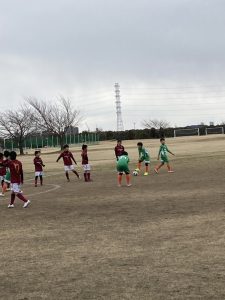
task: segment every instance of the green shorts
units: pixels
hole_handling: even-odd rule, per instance
[[[169,160],[167,156],[161,156],[161,162],[164,163],[169,163]]]
[[[130,174],[130,170],[129,170],[128,166],[117,165],[117,169],[118,173],[121,173]]]

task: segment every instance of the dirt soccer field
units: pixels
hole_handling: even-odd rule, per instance
[[[37,299],[105,299],[109,300],[138,299],[154,300],[185,299],[225,299],[225,136],[217,136],[168,139],[168,146],[177,156],[171,160],[175,170],[175,174],[168,174],[164,168],[158,176],[152,172],[149,176],[132,177],[132,187],[117,188],[114,156],[112,150],[115,143],[106,143],[90,147],[89,156],[93,169],[93,183],[85,183],[71,176],[71,182],[67,183],[64,176],[62,162],[55,164],[57,154],[42,154],[46,167],[45,186],[36,188],[33,185],[33,173],[32,156],[22,157],[26,178],[23,190],[32,202],[28,209],[22,209],[22,203],[17,199],[15,209],[7,209],[9,195],[0,201],[0,299],[24,300]],[[131,167],[133,171],[137,158],[136,141],[123,142],[132,160]],[[156,164],[158,141],[144,141],[147,148],[151,148],[152,166]],[[79,162],[79,171],[81,174],[80,149],[74,147],[73,151]]]

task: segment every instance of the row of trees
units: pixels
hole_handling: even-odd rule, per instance
[[[20,154],[24,154],[24,140],[30,136],[44,133],[53,135],[58,137],[62,149],[64,143],[66,134],[69,128],[77,126],[81,120],[80,114],[78,110],[74,109],[70,100],[63,97],[60,97],[54,104],[46,101],[40,101],[34,98],[27,98],[25,103],[16,110],[10,109],[0,114],[0,138],[5,139],[9,138],[15,141],[19,148]]]

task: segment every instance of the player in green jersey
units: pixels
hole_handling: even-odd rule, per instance
[[[145,164],[145,171],[144,176],[148,176],[149,174],[150,155],[148,151],[143,147],[143,143],[141,142],[137,143],[137,145],[139,154],[138,165],[136,170],[134,171],[140,172],[142,162],[146,163]]]
[[[158,155],[158,160],[161,160],[161,163],[157,166],[156,166],[154,170],[158,174],[160,168],[166,164],[168,169],[169,174],[174,172],[171,168],[169,161],[169,159],[167,153],[169,153],[173,155],[176,155],[170,151],[165,143],[165,138],[161,138],[160,141],[161,144],[160,147]]]
[[[122,177],[125,172],[126,178],[126,182],[128,187],[132,186],[131,185],[130,180],[130,173],[129,166],[128,166],[130,159],[129,161],[128,153],[124,151],[123,151],[121,156],[118,157],[117,165],[118,177],[118,186],[121,187],[122,181]]]

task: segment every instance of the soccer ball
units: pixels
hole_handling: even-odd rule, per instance
[[[138,172],[136,170],[134,171],[133,172],[133,176],[138,176]]]

